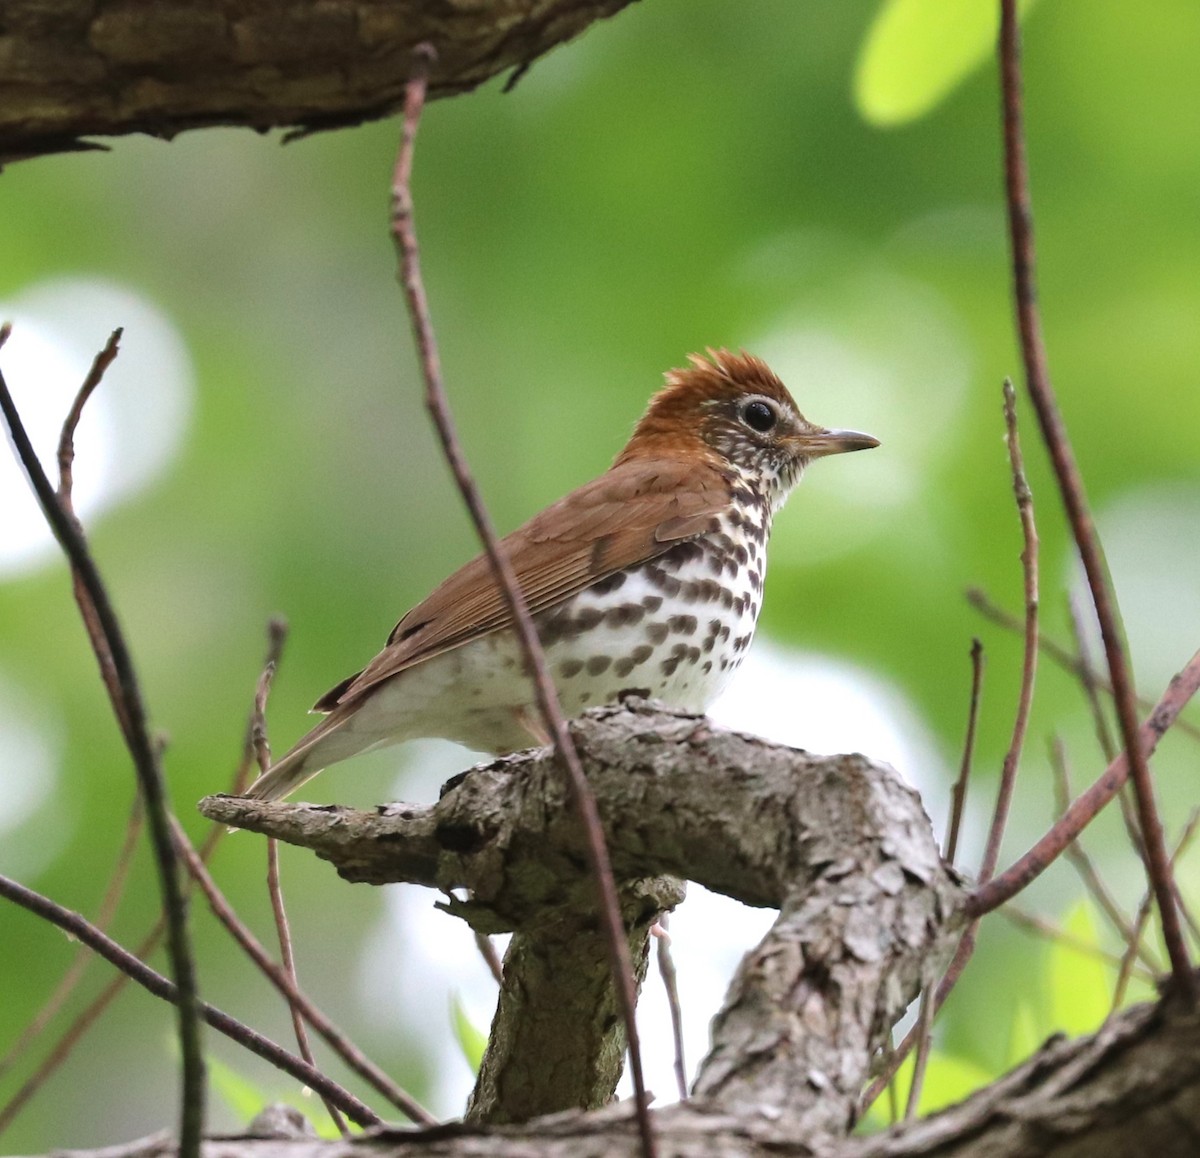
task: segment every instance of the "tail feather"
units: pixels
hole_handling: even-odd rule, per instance
[[[276,762],[251,785],[244,794],[246,798],[267,801],[276,801],[284,798],[321,771],[321,767],[310,767],[306,759],[308,753],[292,751]]]
[[[267,801],[279,800],[289,795],[329,765],[341,761],[370,747],[378,741],[378,737],[363,737],[344,727],[350,718],[348,713],[329,716],[310,731],[290,750],[276,761],[245,792],[245,798]]]

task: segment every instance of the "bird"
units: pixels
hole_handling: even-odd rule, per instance
[[[818,427],[804,418],[785,385],[762,359],[745,352],[709,348],[706,356],[690,354],[687,367],[671,370],[609,470],[546,508],[501,541],[531,613],[566,718],[634,691],[678,709],[703,713],[732,677],[751,643],[762,601],[767,543],[773,518],[812,459],[879,446],[870,434]],[[398,622],[382,651],[361,670],[332,687],[312,709],[326,716],[250,786],[245,796],[268,801],[286,797],[324,768],[362,752],[419,737],[442,737],[499,756],[545,741],[532,684],[503,594],[484,554],[458,569]]]

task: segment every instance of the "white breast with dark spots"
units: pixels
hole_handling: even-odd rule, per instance
[[[720,519],[714,533],[677,545],[655,559],[602,580],[559,607],[539,615],[537,622],[546,650],[548,664],[568,715],[616,698],[623,690],[639,689],[672,706],[703,712],[729,681],[749,646],[761,604],[769,514],[764,506],[738,510]]]
[[[761,604],[770,513],[765,503],[744,501],[717,520],[711,533],[676,545],[657,558],[604,579],[535,618],[550,673],[568,719],[593,706],[614,701],[622,691],[636,690],[686,710],[703,712],[727,684],[750,645]],[[514,632],[501,630],[437,656],[385,683],[353,718],[354,732],[377,733],[387,743],[410,736],[443,736],[482,751],[503,752],[526,748],[533,741],[524,721],[539,718]]]

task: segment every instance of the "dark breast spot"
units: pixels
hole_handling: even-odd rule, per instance
[[[648,625],[645,630],[646,636],[652,644],[661,644],[667,637],[669,629],[667,624],[662,622],[656,622]]]
[[[693,615],[674,615],[668,621],[669,628],[672,633],[688,635],[695,633],[698,625],[698,619]]]
[[[583,662],[575,659],[562,661],[558,669],[560,677],[568,679],[572,678],[576,675],[583,669]]]
[[[583,608],[575,617],[572,624],[574,634],[590,631],[600,624],[605,615],[604,609],[596,608]]]
[[[671,566],[678,567],[699,559],[703,553],[704,547],[699,541],[689,540],[677,544],[662,555],[662,560]]]
[[[635,647],[630,654],[630,658],[634,666],[639,665],[649,659],[653,652],[653,646],[643,644]]]
[[[645,614],[645,609],[638,603],[625,603],[609,609],[605,616],[607,624],[612,627],[628,626],[637,624]]]
[[[591,585],[589,591],[598,595],[608,594],[617,590],[623,585],[626,579],[626,572],[618,571]]]
[[[654,586],[664,593],[666,597],[673,598],[678,594],[682,582],[662,568],[654,565],[647,565],[645,569],[646,579]]]
[[[606,671],[612,662],[611,657],[604,655],[597,655],[589,658],[585,665],[588,673],[594,676],[599,675]]]

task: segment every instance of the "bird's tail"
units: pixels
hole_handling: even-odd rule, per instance
[[[311,767],[308,760],[309,752],[293,750],[276,762],[251,785],[244,794],[246,798],[267,801],[276,801],[286,797],[322,770],[320,766]]]
[[[277,801],[289,795],[328,766],[372,746],[372,739],[355,735],[352,730],[343,727],[348,717],[343,714],[331,714],[309,732],[290,750],[276,761],[243,793],[246,798],[267,801]]]

